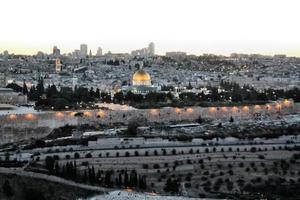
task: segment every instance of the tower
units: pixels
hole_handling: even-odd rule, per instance
[[[155,45],[152,41],[148,46],[148,50],[149,56],[154,56],[155,54]]]
[[[81,44],[80,47],[80,56],[82,57],[86,57],[88,53],[88,46],[85,44]]]
[[[100,47],[98,47],[97,51],[96,56],[102,56],[102,48]]]
[[[53,56],[55,57],[59,57],[60,55],[60,48],[59,50],[57,46],[54,46],[53,49]]]
[[[55,62],[55,69],[56,73],[60,73],[62,70],[62,66],[61,61],[58,57]]]

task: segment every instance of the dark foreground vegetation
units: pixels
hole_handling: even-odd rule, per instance
[[[296,102],[300,102],[300,91],[297,87],[286,91],[282,90],[266,89],[261,92],[250,86],[246,85],[242,87],[235,83],[223,82],[222,80],[219,87],[214,87],[210,86],[206,89],[212,91],[208,94],[202,92],[198,93],[192,92],[192,91],[193,87],[189,85],[188,88],[191,92],[183,92],[179,94],[179,98],[175,98],[172,92],[175,92],[174,87],[170,86],[163,86],[162,88],[163,92],[152,92],[145,95],[137,94],[130,92],[125,93],[121,92],[116,93],[112,99],[110,93],[102,92],[98,89],[91,88],[75,87],[74,91],[70,88],[62,88],[59,92],[54,84],[46,88],[45,89],[43,79],[41,78],[36,87],[34,86],[28,89],[25,83],[23,87],[21,87],[13,83],[6,86],[18,92],[22,92],[29,97],[29,99],[36,102],[36,108],[41,109],[46,109],[63,110],[68,109],[95,108],[93,103],[98,102],[125,104],[139,108],[156,108],[169,106],[173,107],[196,106],[201,106],[205,107],[212,106],[227,106],[251,104],[262,104],[271,101],[277,100],[281,98],[292,99]]]

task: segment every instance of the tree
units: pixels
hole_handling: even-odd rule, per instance
[[[45,166],[47,170],[51,173],[53,173],[54,166],[55,162],[54,158],[50,156],[47,156],[45,160]]]
[[[24,80],[23,85],[23,91],[22,91],[24,95],[27,95],[28,93],[28,89],[26,84]]]
[[[114,100],[113,98],[114,103],[118,103],[121,104],[124,100],[124,96],[122,92],[117,92],[114,96]]]
[[[89,93],[90,97],[95,98],[96,98],[96,94],[93,87],[91,87]]]
[[[194,88],[192,86],[190,81],[187,87],[187,89],[191,90],[192,89]]]
[[[127,187],[129,186],[129,179],[127,171],[125,171],[124,174],[124,186]]]
[[[47,88],[46,92],[47,98],[51,98],[59,94],[58,93],[56,86],[54,84],[52,85],[51,86]]]
[[[80,155],[77,151],[74,155],[75,160],[76,159],[79,159],[80,157]]]
[[[202,124],[203,122],[203,120],[201,116],[199,116],[196,121],[197,123]]]
[[[130,174],[130,186],[132,187],[136,187],[138,183],[137,174],[135,170],[132,170]]]
[[[95,96],[98,100],[100,97],[100,92],[99,88],[97,88],[95,94]]]
[[[15,83],[11,83],[7,85],[6,88],[10,88],[14,90],[16,92],[22,92],[23,90],[23,88]]]
[[[172,192],[177,193],[179,192],[179,188],[180,184],[178,180],[179,179],[174,179],[174,180],[170,178],[168,178],[165,185],[164,190],[166,192]]]
[[[146,177],[144,174],[143,176],[139,176],[138,183],[139,188],[142,189],[146,189],[147,188],[147,184]]]
[[[7,180],[6,179],[2,187],[3,192],[5,196],[9,198],[13,196],[14,195],[14,191],[12,187],[10,185],[9,181]]]
[[[10,155],[8,151],[6,151],[5,154],[5,161],[9,161],[10,159]]]
[[[132,122],[129,122],[127,128],[127,132],[129,135],[136,136],[137,134],[138,123],[134,121],[130,121]]]
[[[88,153],[84,156],[87,158],[92,158],[92,154],[90,153]]]
[[[39,78],[38,83],[36,88],[38,97],[39,97],[43,96],[41,95],[44,94],[45,89],[44,88],[44,82],[43,78]]]
[[[176,155],[176,149],[172,149],[172,154],[175,155]]]
[[[55,164],[54,170],[56,175],[60,175],[60,167],[57,161]]]

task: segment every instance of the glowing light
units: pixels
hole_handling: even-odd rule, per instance
[[[86,111],[85,113],[84,111],[84,116],[87,117],[92,117],[92,113],[90,111]]]
[[[221,110],[223,112],[227,112],[228,111],[227,107],[222,107]]]
[[[175,112],[178,114],[182,113],[181,112],[181,109],[179,108],[175,108]]]
[[[189,113],[193,113],[194,110],[192,108],[188,108],[187,111]]]
[[[153,192],[149,193],[148,194],[153,196],[157,196],[157,193]]]
[[[268,110],[272,110],[272,106],[268,104],[266,106],[267,111]]]
[[[283,103],[284,106],[289,107],[291,103],[288,99],[285,99]]]
[[[11,120],[16,120],[17,118],[18,117],[14,114],[12,114],[8,116],[8,119]]]
[[[27,120],[31,120],[29,121],[34,120],[36,119],[36,116],[33,114],[29,113],[30,114],[25,115],[25,119]]]
[[[244,106],[243,109],[244,112],[249,112],[249,107],[248,106]]]
[[[130,188],[127,188],[126,191],[128,192],[132,192],[134,191]]]
[[[105,112],[101,110],[96,114],[101,118],[104,118],[105,116]]]
[[[71,112],[68,114],[72,117],[74,117],[76,113],[77,112]]]
[[[55,117],[60,119],[64,117],[64,114],[61,112],[56,112],[55,115]]]
[[[281,104],[279,103],[278,102],[275,106],[276,109],[279,110],[281,109]]]
[[[210,112],[214,113],[218,110],[214,107],[211,107],[210,110]]]
[[[261,109],[261,106],[260,105],[256,105],[255,104],[254,109],[257,110]]]
[[[154,109],[151,109],[150,112],[150,114],[155,116],[156,115],[158,114],[158,110]]]
[[[232,112],[238,112],[238,107],[234,106],[233,108],[232,106]]]

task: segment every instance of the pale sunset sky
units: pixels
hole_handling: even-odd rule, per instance
[[[129,52],[135,49],[139,49],[147,46],[149,42],[154,42],[156,46],[156,54],[163,54],[167,51],[184,51],[190,54],[210,53],[228,55],[234,52],[238,53],[285,54],[292,56],[300,56],[300,0],[295,0],[2,0],[0,4],[0,53],[7,49],[10,53],[21,54],[36,54],[38,50],[50,54],[54,45],[58,46],[62,53],[67,53],[79,48],[80,43],[85,43],[94,54],[100,45],[105,53],[109,50],[114,53],[121,52]]]

